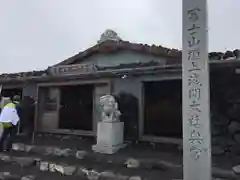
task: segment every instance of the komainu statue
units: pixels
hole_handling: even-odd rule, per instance
[[[114,96],[110,95],[105,95],[100,98],[101,117],[101,121],[104,122],[117,122],[119,121],[119,117],[121,114],[121,113],[118,108],[118,104]]]

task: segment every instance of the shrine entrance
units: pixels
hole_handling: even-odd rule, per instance
[[[181,99],[182,94],[182,90],[181,79],[175,80],[169,80],[149,82],[144,82],[144,135],[151,136],[165,137],[178,138],[182,138],[182,97]]]
[[[94,86],[90,84],[86,84],[88,85],[78,85],[64,86],[60,87],[60,99],[59,120],[59,129],[81,130],[84,131],[92,131],[93,129],[93,94]]]
[[[4,97],[10,97],[12,100],[13,96],[18,95],[22,98],[22,88],[17,88],[5,89],[3,88],[1,92],[1,96]]]

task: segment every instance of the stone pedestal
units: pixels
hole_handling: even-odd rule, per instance
[[[123,140],[124,124],[123,122],[100,122],[98,123],[97,132],[97,144],[92,146],[92,149],[96,152],[107,154],[112,154],[116,152],[121,148],[125,147],[125,144],[123,144]]]

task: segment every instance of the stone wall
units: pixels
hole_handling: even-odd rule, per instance
[[[236,74],[234,69],[224,69],[226,70],[216,71],[211,73],[211,115],[212,131],[212,135],[213,153],[227,153],[232,152],[240,155],[240,86],[239,81],[240,75]]]

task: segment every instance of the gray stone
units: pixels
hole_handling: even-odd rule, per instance
[[[45,161],[46,162],[43,161],[41,162],[40,163],[40,171],[49,171],[49,163]]]
[[[42,151],[44,151],[44,155],[50,155],[54,154],[54,148],[52,147],[46,147],[44,150],[42,147]],[[41,148],[38,148],[38,151],[41,152]]]
[[[48,155],[44,153],[46,153],[46,148],[42,146],[35,146],[33,147],[32,147],[31,151],[32,153],[41,154]]]
[[[0,180],[19,180],[22,178],[20,176],[11,174],[10,172],[0,172]]]
[[[25,150],[25,144],[21,143],[14,143],[12,146],[12,150],[17,151],[19,151],[24,152]]]
[[[71,166],[65,165],[67,166],[63,166],[64,173],[62,174],[64,175],[69,175],[67,176],[72,175],[76,172],[77,168],[76,166]]]
[[[49,163],[49,171],[52,172],[56,172],[56,164],[52,163]]]
[[[71,149],[67,148],[69,149],[54,148],[53,151],[53,155],[61,157],[69,157],[71,153]]]
[[[88,170],[84,168],[80,167],[79,167],[76,172],[76,176],[78,176],[84,179],[87,178],[88,172]]]
[[[59,148],[54,148],[53,151],[53,155],[58,156],[62,156],[62,150]]]
[[[88,155],[88,152],[83,150],[78,150],[76,153],[75,157],[78,159],[82,160],[83,159]]]
[[[36,164],[39,164],[41,162],[41,158],[32,158],[35,160]]]
[[[87,176],[88,179],[91,180],[98,180],[100,176],[100,172],[99,174],[97,171],[91,170],[92,171],[88,171]]]
[[[26,175],[28,176],[24,176],[20,179],[23,180],[32,180],[36,179],[36,177],[32,175]]]
[[[132,176],[128,179],[131,180],[141,180],[143,179],[139,176]]]
[[[235,165],[237,166],[232,167],[233,172],[236,174],[240,174],[240,165]]]
[[[234,134],[236,131],[240,130],[240,123],[236,121],[232,121],[230,125],[228,127],[228,131],[230,134]]]
[[[0,180],[5,180],[7,176],[8,177],[11,175],[10,172],[0,172]]]
[[[64,157],[68,157],[72,154],[72,150],[68,148],[66,149],[62,149],[62,156]]]
[[[51,172],[58,172],[62,174],[62,175],[66,175],[68,176],[72,175],[76,172],[77,168],[75,166],[63,165],[51,164],[52,166]],[[50,171],[50,168],[49,169]]]
[[[124,164],[125,167],[130,168],[139,168],[140,164],[139,160],[131,158],[127,159],[127,160]]]
[[[102,180],[115,180],[116,179],[116,175],[112,172],[101,172],[100,175],[99,179]]]
[[[27,167],[35,165],[36,162],[35,162],[34,158],[28,157],[15,157],[14,160],[16,163],[22,167]]]
[[[55,172],[59,172],[60,174],[64,175],[64,169],[62,165],[57,165],[57,164],[54,166]]]
[[[122,175],[120,174],[119,173],[116,177],[117,180],[129,180],[130,177],[128,176]]]
[[[0,154],[0,160],[1,160],[8,163],[12,162],[12,158],[9,156],[4,154]]]
[[[31,152],[31,150],[36,146],[30,145],[26,145],[25,148],[25,152]]]

